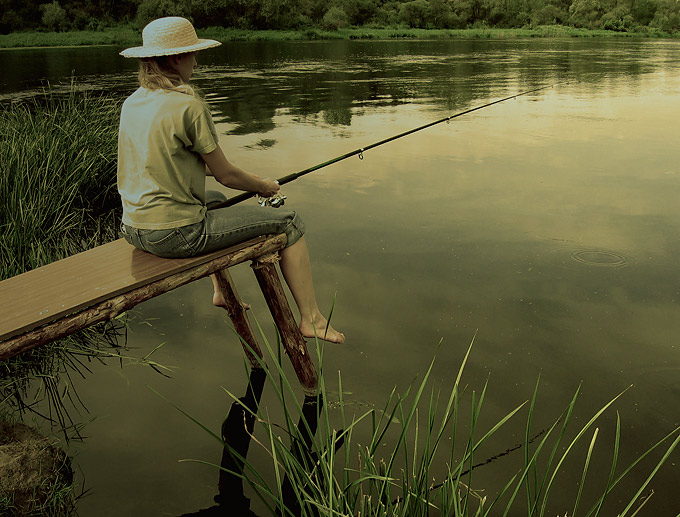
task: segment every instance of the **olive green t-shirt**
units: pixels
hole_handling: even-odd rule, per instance
[[[167,90],[151,90],[140,87],[123,104],[120,122],[118,142],[118,189],[121,196],[123,208],[123,223],[139,229],[166,229],[193,224],[202,220],[205,214],[205,190],[206,166],[200,155],[212,152],[218,145],[218,136],[211,116],[205,103],[193,95]]]

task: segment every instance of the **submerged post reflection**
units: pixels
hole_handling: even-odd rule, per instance
[[[220,466],[217,494],[214,498],[215,505],[195,512],[181,515],[182,517],[201,516],[258,517],[250,508],[250,499],[244,495],[243,471],[254,429],[255,420],[267,375],[264,369],[252,368],[244,396],[233,402],[222,425],[221,433],[224,444]],[[318,410],[321,394],[314,396],[305,396],[298,425],[298,436],[292,436],[291,452],[300,463],[311,469],[318,456],[313,450],[313,441],[318,425]],[[283,504],[289,511],[288,515],[298,515],[301,511],[290,477],[286,475],[282,483],[281,489]]]
[[[245,396],[233,402],[222,425],[221,433],[225,445],[223,449],[218,485],[218,494],[213,498],[218,506],[226,510],[228,507],[230,515],[255,515],[249,510],[250,500],[244,496],[243,479],[235,473],[243,473],[244,462],[247,455],[254,427],[255,417],[261,398],[267,373],[261,368],[252,368]]]

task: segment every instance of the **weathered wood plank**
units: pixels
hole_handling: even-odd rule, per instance
[[[283,248],[286,242],[285,233],[251,240],[234,247],[187,259],[165,259],[137,250],[122,239],[0,282],[0,359],[53,339],[64,336],[97,322],[109,319],[143,301],[217,271]],[[53,322],[48,328],[40,329],[29,336],[19,335]],[[71,317],[80,311],[85,313]]]

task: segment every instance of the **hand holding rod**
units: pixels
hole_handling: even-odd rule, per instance
[[[360,148],[298,172],[287,175],[276,180],[280,185],[284,185],[302,176],[356,155],[363,159],[363,153],[366,151],[400,138],[433,126],[490,106],[525,95],[556,86],[554,85],[549,85],[525,91],[472,108],[466,110],[426,124],[382,140],[362,148]],[[250,198],[254,197],[258,194],[251,192],[245,192],[230,198],[223,202],[212,205],[208,210],[232,206]]]

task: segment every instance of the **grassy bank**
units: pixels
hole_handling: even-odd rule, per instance
[[[117,27],[94,31],[52,32],[17,32],[4,35],[0,35],[0,48],[43,47],[53,47],[95,45],[127,45],[138,44],[141,39],[139,32],[130,27]]]
[[[199,36],[223,41],[272,41],[352,39],[472,39],[558,38],[585,37],[639,37],[680,37],[680,34],[670,34],[649,29],[643,32],[618,32],[602,30],[593,30],[553,25],[522,29],[477,28],[453,30],[435,30],[404,28],[349,28],[332,31],[315,28],[292,31],[258,31],[216,27],[205,29],[198,31]],[[130,26],[103,29],[99,31],[49,32],[19,32],[0,36],[0,48],[41,47],[95,45],[112,45],[129,46],[141,44],[140,33]]]
[[[509,29],[479,28],[448,30],[441,29],[435,30],[392,27],[394,28],[349,28],[330,31],[314,28],[298,31],[250,31],[215,27],[202,31],[203,36],[222,41],[255,40],[292,40],[373,39],[379,40],[400,39],[510,39],[527,38],[618,37],[670,37],[670,35],[659,32],[648,31],[639,33],[581,29],[563,26],[540,26],[535,28],[525,29]]]

